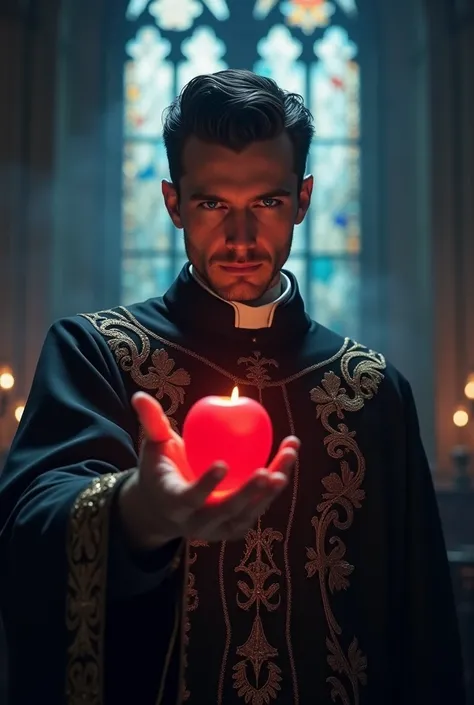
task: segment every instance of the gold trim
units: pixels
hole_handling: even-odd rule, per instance
[[[70,517],[66,547],[68,566],[68,576],[66,606],[66,628],[71,633],[66,673],[66,697],[68,705],[83,703],[90,705],[101,705],[103,701],[103,669],[106,585],[109,517],[109,505],[116,483],[129,471],[96,477],[78,496],[73,505]]]
[[[151,351],[150,337],[166,344],[173,348],[179,347],[144,328],[123,306],[116,311],[111,310],[90,314],[79,314],[84,318],[105,338],[120,368],[129,374],[136,385],[150,392],[155,392],[155,398],[161,403],[173,429],[178,432],[178,425],[173,415],[185,399],[185,387],[190,385],[191,379],[189,373],[181,368],[175,370],[175,362],[164,348]],[[187,692],[184,685],[184,670],[186,663],[186,655],[185,648],[190,622],[187,614],[188,610],[183,608],[181,612],[181,636],[182,640],[180,652],[180,680],[178,694],[178,703],[186,699]],[[189,572],[189,544],[185,545],[186,555],[183,599],[187,601],[194,585],[188,585],[188,581],[194,581],[194,575]],[[175,624],[172,640],[159,692],[158,705],[162,696],[167,672],[178,629]],[[140,426],[137,441],[137,453],[139,456],[144,439],[144,430]],[[171,566],[171,570],[175,570],[180,563],[176,556]],[[170,402],[166,409],[162,402],[166,396]],[[136,335],[139,343],[135,342],[130,334]]]
[[[191,548],[195,548],[209,547],[209,542],[200,540],[195,540],[187,542],[187,556],[186,560],[187,572],[185,584],[184,599],[185,600],[183,613],[182,636],[182,676],[180,684],[180,690],[182,702],[186,702],[190,697],[191,694],[186,685],[186,671],[188,663],[187,656],[187,648],[189,644],[192,624],[189,614],[197,609],[199,604],[199,594],[195,584],[195,575],[191,572],[190,568],[197,560],[198,553],[196,550],[191,556]]]
[[[188,585],[190,549],[190,545],[187,540],[185,544],[184,563],[184,571],[181,596],[180,595],[181,607],[180,641],[179,658],[179,671],[178,680],[177,697],[175,705],[181,705],[185,700],[186,687],[185,682],[186,654],[186,632],[188,623],[185,617],[188,603]]]
[[[164,345],[181,352],[201,362],[212,369],[218,372],[237,385],[243,385],[256,384],[247,378],[243,378],[233,375],[207,358],[193,351],[163,337],[145,327],[124,307],[119,307],[114,310],[106,310],[91,314],[78,314],[87,319],[105,338],[111,338],[108,344],[113,351],[124,342],[131,341],[132,345],[129,351],[124,351],[120,353],[124,360],[124,364],[130,365],[134,358],[141,365],[145,362],[144,351],[147,345],[150,350],[149,341],[145,341],[146,336],[158,341]],[[329,365],[339,359],[346,351],[351,342],[351,338],[345,338],[339,350],[329,358],[314,364],[284,379],[265,382],[264,388],[280,386],[294,381],[305,375]],[[121,326],[137,334],[144,346],[140,355],[135,344],[128,336],[113,326]],[[126,369],[122,363],[122,369]]]
[[[245,643],[237,647],[236,655],[243,658],[233,666],[234,688],[239,696],[252,705],[260,705],[277,699],[278,693],[281,689],[282,671],[275,661],[280,655],[278,650],[268,641],[260,615],[260,611],[263,606],[268,612],[275,612],[281,605],[280,584],[277,580],[266,587],[266,582],[276,576],[280,577],[282,573],[277,566],[273,556],[273,542],[283,540],[283,533],[267,527],[262,532],[261,517],[259,517],[256,529],[251,529],[246,533],[244,554],[238,566],[233,570],[237,573],[242,572],[248,576],[250,584],[243,580],[238,580],[237,587],[247,600],[241,601],[237,592],[236,599],[238,607],[246,611],[255,606],[255,615],[250,633]],[[266,664],[268,675],[266,681],[260,684],[261,667]],[[255,686],[250,683],[247,673],[248,664],[252,669]]]
[[[331,525],[340,530],[349,528],[353,519],[353,508],[358,507],[365,494],[359,488],[365,473],[365,463],[353,433],[343,423],[333,428],[327,419],[335,412],[339,419],[344,419],[344,412],[357,411],[375,394],[383,377],[380,371],[386,367],[382,356],[346,338],[338,351],[329,358],[307,367],[284,379],[271,380],[267,368],[269,364],[278,369],[277,361],[262,358],[260,352],[254,351],[250,358],[239,358],[238,364],[247,364],[246,378],[236,376],[204,357],[147,329],[124,306],[116,310],[103,311],[95,314],[82,314],[108,341],[119,365],[141,387],[148,390],[157,389],[157,399],[167,396],[171,402],[166,412],[170,416],[184,401],[184,389],[190,382],[188,373],[181,369],[174,371],[174,361],[170,359],[166,349],[151,351],[151,339],[194,358],[238,385],[253,385],[258,389],[260,401],[265,388],[281,387],[291,427],[293,423],[286,385],[314,371],[328,366],[340,359],[342,378],[354,393],[350,397],[340,385],[341,380],[332,372],[325,373],[322,385],[311,392],[311,399],[317,404],[317,415],[328,432],[325,442],[329,456],[340,460],[341,475],[333,473],[322,481],[327,491],[317,509],[320,517],[314,517],[312,522],[316,532],[316,549],[307,549],[309,561],[305,566],[309,577],[319,572],[323,603],[330,635],[327,641],[329,651],[328,662],[333,670],[347,676],[352,686],[355,705],[359,704],[359,683],[365,682],[366,661],[359,649],[357,639],[353,639],[346,657],[337,638],[342,632],[330,608],[328,592],[348,587],[347,576],[355,569],[343,560],[346,548],[339,536],[327,537]],[[351,705],[346,688],[338,677],[328,677],[333,699],[339,697],[345,705]],[[286,634],[296,697],[298,698],[296,671],[291,649],[291,608],[288,599]],[[185,644],[190,626],[187,607],[182,619],[181,670],[186,667]],[[270,673],[269,689],[265,696],[274,697],[278,688],[278,671]],[[246,690],[245,694],[247,701],[257,694],[247,690],[248,682],[243,671],[233,675]],[[288,525],[284,555],[288,589],[291,593],[287,545],[291,530]],[[342,459],[345,453],[354,455],[357,460],[357,472],[352,471],[347,460]],[[255,621],[253,639],[261,640],[263,636],[259,630],[259,624]],[[337,504],[347,512],[346,521],[341,521]],[[332,541],[333,551],[326,556],[326,539]],[[355,366],[351,374],[352,363],[357,358],[362,358]],[[137,335],[139,346],[127,332]],[[292,507],[294,513],[296,490],[295,483]],[[225,543],[221,550],[221,563],[224,557]],[[335,492],[336,483],[343,491]],[[185,583],[192,580],[194,576],[190,574]],[[251,648],[249,643],[239,649]],[[196,589],[190,584],[187,589]],[[224,686],[219,684],[219,693]],[[225,622],[229,633],[230,625]],[[186,589],[186,603],[189,597]]]
[[[148,391],[154,391],[156,399],[160,401],[173,428],[177,430],[176,421],[172,416],[184,402],[185,396],[185,387],[190,385],[191,380],[188,372],[181,368],[175,370],[175,363],[166,350],[162,348],[152,351],[148,335],[142,331],[138,323],[134,324],[128,321],[104,318],[102,313],[95,314],[80,314],[85,318],[106,338],[110,338],[108,344],[122,370],[129,373],[136,385]],[[136,334],[140,342],[140,348],[131,336],[114,326],[121,325],[126,329]],[[169,404],[166,409],[162,402],[166,396],[169,400]]]
[[[322,495],[323,500],[317,507],[318,516],[313,517],[312,522],[315,532],[315,547],[306,548],[308,561],[305,566],[309,579],[318,573],[322,600],[329,634],[326,643],[329,653],[327,661],[332,670],[339,675],[327,677],[327,681],[331,688],[331,697],[334,703],[338,697],[344,705],[360,705],[360,686],[367,683],[367,659],[360,649],[358,640],[354,635],[346,653],[341,643],[342,630],[330,606],[329,593],[349,588],[349,577],[355,569],[345,558],[347,548],[339,535],[329,535],[331,527],[340,531],[349,529],[354,520],[354,509],[358,509],[365,498],[365,491],[361,488],[365,475],[365,460],[356,440],[356,431],[350,431],[346,423],[338,423],[336,428],[331,424],[330,417],[335,414],[342,422],[345,418],[345,412],[354,412],[362,409],[366,401],[372,399],[384,377],[381,371],[386,367],[383,356],[354,343],[341,359],[341,370],[344,381],[352,390],[354,396],[349,396],[340,379],[333,371],[325,373],[321,386],[311,390],[311,399],[316,405],[316,415],[328,433],[324,441],[330,457],[340,461],[340,474],[334,472],[321,480],[326,492]],[[352,375],[349,366],[356,358],[362,358],[355,366]],[[357,460],[355,471],[351,469],[350,458]],[[341,518],[340,509],[345,512]],[[333,549],[328,553],[329,545]],[[347,682],[343,683],[343,676]]]
[[[285,539],[283,545],[284,557],[287,585],[287,605],[286,628],[286,634],[288,654],[293,682],[293,701],[294,705],[299,705],[299,690],[296,666],[294,658],[291,636],[292,600],[292,583],[289,558],[289,544],[294,517],[296,510],[297,497],[299,486],[300,464],[299,457],[295,464],[293,475],[294,480],[293,485],[293,492]],[[286,386],[282,384],[282,391],[290,429],[290,434],[295,436],[295,427]]]
[[[222,705],[223,701],[224,683],[225,673],[231,645],[232,637],[232,627],[227,604],[225,587],[224,572],[225,548],[226,550],[227,541],[222,541],[219,559],[219,585],[226,632],[226,638],[219,678],[218,689],[217,705]]]
[[[279,366],[277,361],[273,359],[262,357],[260,351],[254,351],[250,357],[240,357],[237,361],[238,365],[243,364],[247,364],[247,371],[246,378],[261,390],[272,380],[266,367],[271,366],[278,368]]]

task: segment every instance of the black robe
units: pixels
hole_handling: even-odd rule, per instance
[[[204,291],[185,268],[165,296],[129,307],[60,320],[48,332],[26,408],[0,482],[1,603],[9,648],[10,705],[176,705],[273,705],[460,705],[464,703],[460,646],[447,560],[432,480],[421,442],[415,406],[408,382],[377,353],[308,319],[293,276],[291,297],[277,308],[271,328],[255,330],[235,328],[233,307]],[[286,434],[296,434],[302,439],[301,457],[289,486],[241,542],[214,544],[175,542],[151,554],[131,555],[123,539],[116,509],[117,490],[136,463],[142,434],[129,400],[135,391],[143,389],[157,398],[178,431],[192,403],[207,394],[228,396],[236,383],[242,395],[258,398],[271,414],[276,446]]]

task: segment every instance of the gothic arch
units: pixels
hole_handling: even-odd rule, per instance
[[[361,194],[363,245],[360,256],[361,306],[361,325],[357,336],[364,342],[383,350],[413,382],[431,458],[434,454],[432,316],[431,293],[430,163],[431,153],[430,122],[430,51],[424,0],[391,0],[382,4],[367,0],[358,0],[361,21],[356,32],[359,54],[364,69],[361,85],[363,106],[361,131],[363,186]],[[127,59],[126,42],[134,37],[124,20],[128,0],[108,6],[109,0],[86,1],[73,21],[68,77],[69,94],[63,114],[62,167],[66,175],[62,214],[59,218],[58,260],[62,285],[56,287],[56,312],[115,305],[121,296],[118,275],[121,265],[122,124],[120,120],[123,62]],[[67,264],[71,240],[76,262],[81,262],[81,274]],[[65,291],[65,281],[71,294],[70,300],[58,291]],[[79,153],[78,162],[69,157]]]
[[[250,0],[239,4],[221,0],[179,0],[179,8],[168,0],[129,0],[125,27],[125,145],[123,217],[124,247],[123,290],[124,302],[147,298],[168,287],[185,259],[182,237],[172,229],[165,207],[156,201],[161,179],[167,172],[165,153],[161,140],[161,116],[164,108],[193,76],[233,66],[241,66],[273,78],[285,89],[302,94],[315,116],[316,135],[307,168],[315,175],[314,203],[306,221],[296,228],[292,251],[288,265],[297,276],[309,310],[328,326],[358,336],[360,270],[360,106],[359,95],[360,77],[359,46],[363,40],[356,0],[335,0],[302,5],[296,0]]]

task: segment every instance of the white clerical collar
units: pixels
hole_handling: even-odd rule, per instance
[[[267,328],[271,327],[276,308],[288,298],[291,292],[291,283],[289,278],[281,271],[280,280],[277,285],[268,290],[261,298],[255,301],[250,305],[239,302],[225,300],[220,297],[211,289],[207,285],[202,279],[191,264],[190,267],[190,272],[194,279],[207,291],[212,295],[233,307],[235,314],[235,328],[256,329]]]

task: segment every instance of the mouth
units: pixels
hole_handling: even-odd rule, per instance
[[[232,264],[221,264],[220,266],[222,270],[228,273],[236,275],[243,275],[252,273],[258,270],[262,265],[262,263],[234,263]]]

